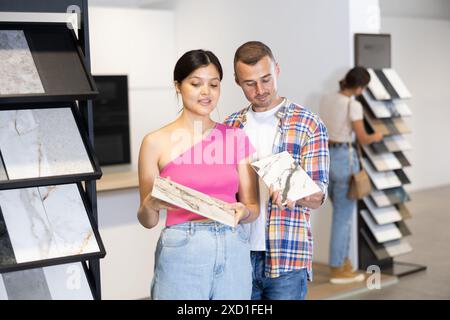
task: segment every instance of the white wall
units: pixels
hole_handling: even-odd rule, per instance
[[[450,80],[450,20],[441,20],[382,16],[382,32],[392,34],[392,64],[404,81],[411,92],[413,97],[408,104],[412,110],[413,114],[412,118],[408,121],[413,133],[407,136],[414,149],[406,154],[412,163],[412,167],[406,171],[412,181],[411,190],[418,190],[450,184],[450,170],[448,166],[448,159],[450,155],[449,147],[450,128],[448,124],[450,117],[450,92],[449,88]]]
[[[175,117],[177,113],[176,98],[172,83],[172,72],[175,61],[175,46],[174,13],[169,11],[125,8],[110,8],[91,6],[89,12],[92,73],[96,75],[127,74],[129,78],[129,104],[130,118],[132,167],[136,169],[140,144],[144,135],[160,127]]]

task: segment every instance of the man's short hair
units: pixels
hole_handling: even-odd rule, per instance
[[[238,61],[248,65],[254,65],[264,57],[268,56],[275,62],[273,54],[271,50],[268,46],[261,42],[257,41],[249,41],[240,46],[236,51],[234,58],[234,68]]]

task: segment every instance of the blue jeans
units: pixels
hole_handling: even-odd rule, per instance
[[[352,225],[352,216],[357,202],[348,198],[347,195],[349,188],[349,180],[352,172],[358,172],[360,167],[356,155],[356,149],[353,149],[352,156],[352,171],[350,169],[349,148],[347,144],[335,147],[330,147],[330,169],[329,196],[331,200],[333,212],[332,215],[332,226],[330,246],[330,266],[334,267],[338,267],[342,265],[345,259],[349,255],[351,227]]]
[[[251,251],[251,257],[253,269],[253,279],[252,300],[304,300],[307,293],[307,279],[308,277],[306,268],[281,274],[279,278],[271,278],[265,277],[264,271],[265,267],[265,251]]]
[[[234,228],[215,222],[188,222],[164,228],[162,232],[155,253],[155,270],[152,283],[151,294],[152,299],[175,300],[229,300],[233,299],[240,300],[249,300],[251,296],[251,265],[250,258],[249,235],[240,224]]]

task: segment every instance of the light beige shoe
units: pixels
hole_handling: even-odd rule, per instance
[[[334,284],[346,284],[358,282],[361,282],[365,280],[365,275],[361,273],[355,272],[351,271],[353,270],[348,270],[349,266],[344,264],[340,267],[331,267],[330,270],[330,282]],[[350,267],[351,269],[351,265],[350,263]]]

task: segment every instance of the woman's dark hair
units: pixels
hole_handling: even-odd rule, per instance
[[[370,81],[370,75],[368,71],[363,67],[355,67],[348,71],[347,73],[344,79],[343,79],[339,82],[340,88],[340,90],[351,89],[353,89],[359,87],[363,87],[367,86]]]
[[[200,50],[192,50],[187,52],[180,57],[175,66],[174,71],[174,81],[180,83],[186,78],[194,71],[199,68],[207,66],[212,63],[216,68],[219,74],[221,81],[223,77],[223,72],[222,67],[216,55],[210,51],[203,50],[199,49]]]

